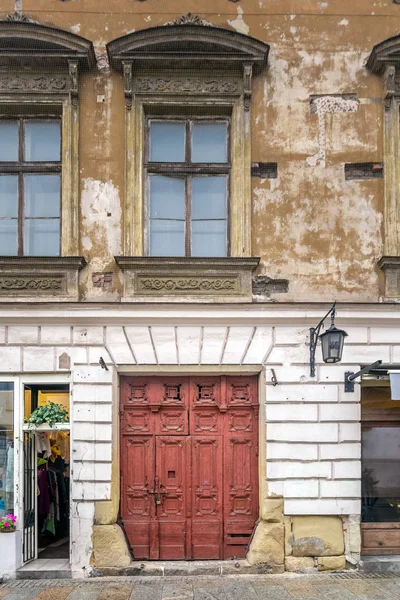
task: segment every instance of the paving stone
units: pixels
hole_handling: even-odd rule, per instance
[[[73,590],[68,596],[66,600],[97,600],[98,597],[102,589],[100,586],[91,584],[90,586],[84,584]]]
[[[312,599],[322,600],[321,596],[318,592],[313,585],[304,581],[290,581],[285,583],[284,588],[288,591],[292,598],[295,598],[303,600]]]
[[[373,584],[368,581],[364,580],[349,580],[347,581],[343,581],[342,585],[353,593],[359,595],[374,595],[379,594],[379,589]]]
[[[96,600],[129,600],[133,587],[133,585],[123,585],[125,586],[117,585],[106,585],[102,590],[98,596]]]
[[[257,586],[253,584],[254,589],[258,599],[261,600],[290,600],[293,598],[286,589],[282,586],[273,586],[275,585],[269,586]]]
[[[211,588],[203,588],[199,587],[194,590],[194,600],[227,600],[227,597],[223,588],[224,587],[215,588],[209,587]]]
[[[320,594],[320,598],[326,600],[354,600],[358,597],[345,587],[339,584],[334,585],[316,585],[315,588],[318,592]]]
[[[163,585],[158,582],[150,585],[140,583],[139,585],[134,583],[132,592],[130,596],[130,600],[161,600],[162,598]]]
[[[372,580],[374,584],[378,589],[378,596],[382,594],[389,600],[400,600],[400,586],[396,585],[396,581],[392,580]]]
[[[251,585],[250,581],[246,582],[242,581],[228,580],[227,581],[223,580],[223,587],[226,593],[227,600],[257,600],[257,596],[252,586]]]
[[[45,589],[39,592],[35,599],[36,600],[65,600],[73,589],[72,587],[60,587],[58,588],[51,588]]]
[[[7,595],[5,597],[6,600],[32,600],[36,597],[38,593],[38,589],[32,588],[34,589],[17,589],[13,590]]]
[[[191,582],[190,582],[180,580],[175,582],[173,581],[169,581],[164,583],[162,595],[162,600],[189,600],[193,599],[193,586]]]
[[[0,589],[0,600],[4,598],[4,597],[11,592],[10,588],[2,588],[4,589]]]

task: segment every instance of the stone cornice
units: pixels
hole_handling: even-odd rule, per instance
[[[268,57],[269,47],[266,43],[238,32],[210,25],[202,25],[190,23],[184,23],[150,28],[134,32],[114,40],[107,44],[107,50],[111,65],[118,70],[123,71],[123,62],[132,62],[136,65],[153,68],[157,66],[169,69],[173,66],[179,68],[195,68],[199,69],[223,67],[227,71],[231,69],[242,70],[244,63],[252,63],[255,72],[259,71],[265,66]],[[195,43],[196,51],[192,50]]]
[[[400,269],[400,256],[382,256],[377,262],[377,266],[384,270],[389,269]]]
[[[331,303],[272,303],[265,305],[247,303],[239,305],[197,304],[174,304],[162,302],[151,305],[147,304],[90,302],[86,303],[70,302],[29,302],[9,304],[0,300],[0,323],[9,324],[22,322],[36,324],[45,323],[72,324],[83,323],[95,325],[163,324],[232,325],[261,325],[270,326],[281,325],[307,328],[316,324],[331,307]],[[389,328],[400,326],[400,303],[337,303],[337,323],[341,326],[380,326]]]
[[[236,270],[239,268],[252,271],[258,266],[260,258],[256,257],[223,257],[219,258],[209,257],[196,258],[180,257],[131,257],[121,256],[114,259],[122,270],[131,269],[144,268],[150,270],[158,270],[163,269],[167,273],[174,270],[180,270],[195,269],[203,272],[211,269],[222,268],[225,270]]]
[[[0,22],[0,60],[2,68],[13,67],[20,65],[24,67],[37,67],[44,71],[62,68],[69,72],[69,61],[76,61],[80,68],[89,69],[95,67],[96,61],[92,42],[82,37],[67,31],[27,21],[6,20]]]
[[[0,256],[0,269],[3,273],[6,270],[18,271],[22,270],[27,272],[31,269],[37,269],[50,271],[66,269],[81,270],[87,264],[85,259],[82,257],[58,257],[20,256]]]

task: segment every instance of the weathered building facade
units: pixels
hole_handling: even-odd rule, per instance
[[[0,510],[17,514],[17,530],[7,536],[9,551],[0,572],[11,573],[41,556],[40,535],[59,525],[59,539],[68,539],[68,562],[75,577],[127,566],[146,560],[243,558],[277,572],[300,569],[335,569],[358,565],[364,555],[400,553],[398,457],[399,409],[391,399],[387,372],[400,364],[399,38],[400,6],[393,1],[216,0],[208,3],[142,0],[58,0],[0,0],[0,408]],[[309,327],[315,327],[335,301],[339,325],[348,333],[341,363],[325,365],[317,348],[315,377],[310,374]],[[65,521],[37,497],[37,457],[55,463],[57,446],[69,468],[64,497]],[[53,426],[32,431],[24,422],[41,400],[66,393],[70,422],[60,427],[70,441],[67,453]],[[383,367],[356,381],[354,391],[345,391],[344,375],[379,360]],[[54,496],[61,507],[60,481]]]

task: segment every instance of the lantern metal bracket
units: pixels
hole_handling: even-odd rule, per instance
[[[355,373],[354,372],[346,371],[344,377],[344,392],[349,393],[354,392],[354,380],[364,374],[369,373],[369,372],[382,364],[382,360],[378,360],[373,363],[363,368],[359,371]]]
[[[310,376],[315,378],[315,354],[321,328],[326,318],[331,314],[331,321],[333,325],[336,312],[335,308],[336,302],[335,302],[330,309],[326,314],[321,320],[315,328],[310,328]]]

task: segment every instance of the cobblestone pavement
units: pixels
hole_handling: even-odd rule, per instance
[[[245,575],[219,576],[106,578],[85,580],[27,580],[9,581],[0,585],[0,600],[167,600],[354,600],[358,599],[371,600],[400,600],[400,577],[337,573],[336,574],[298,575]]]

